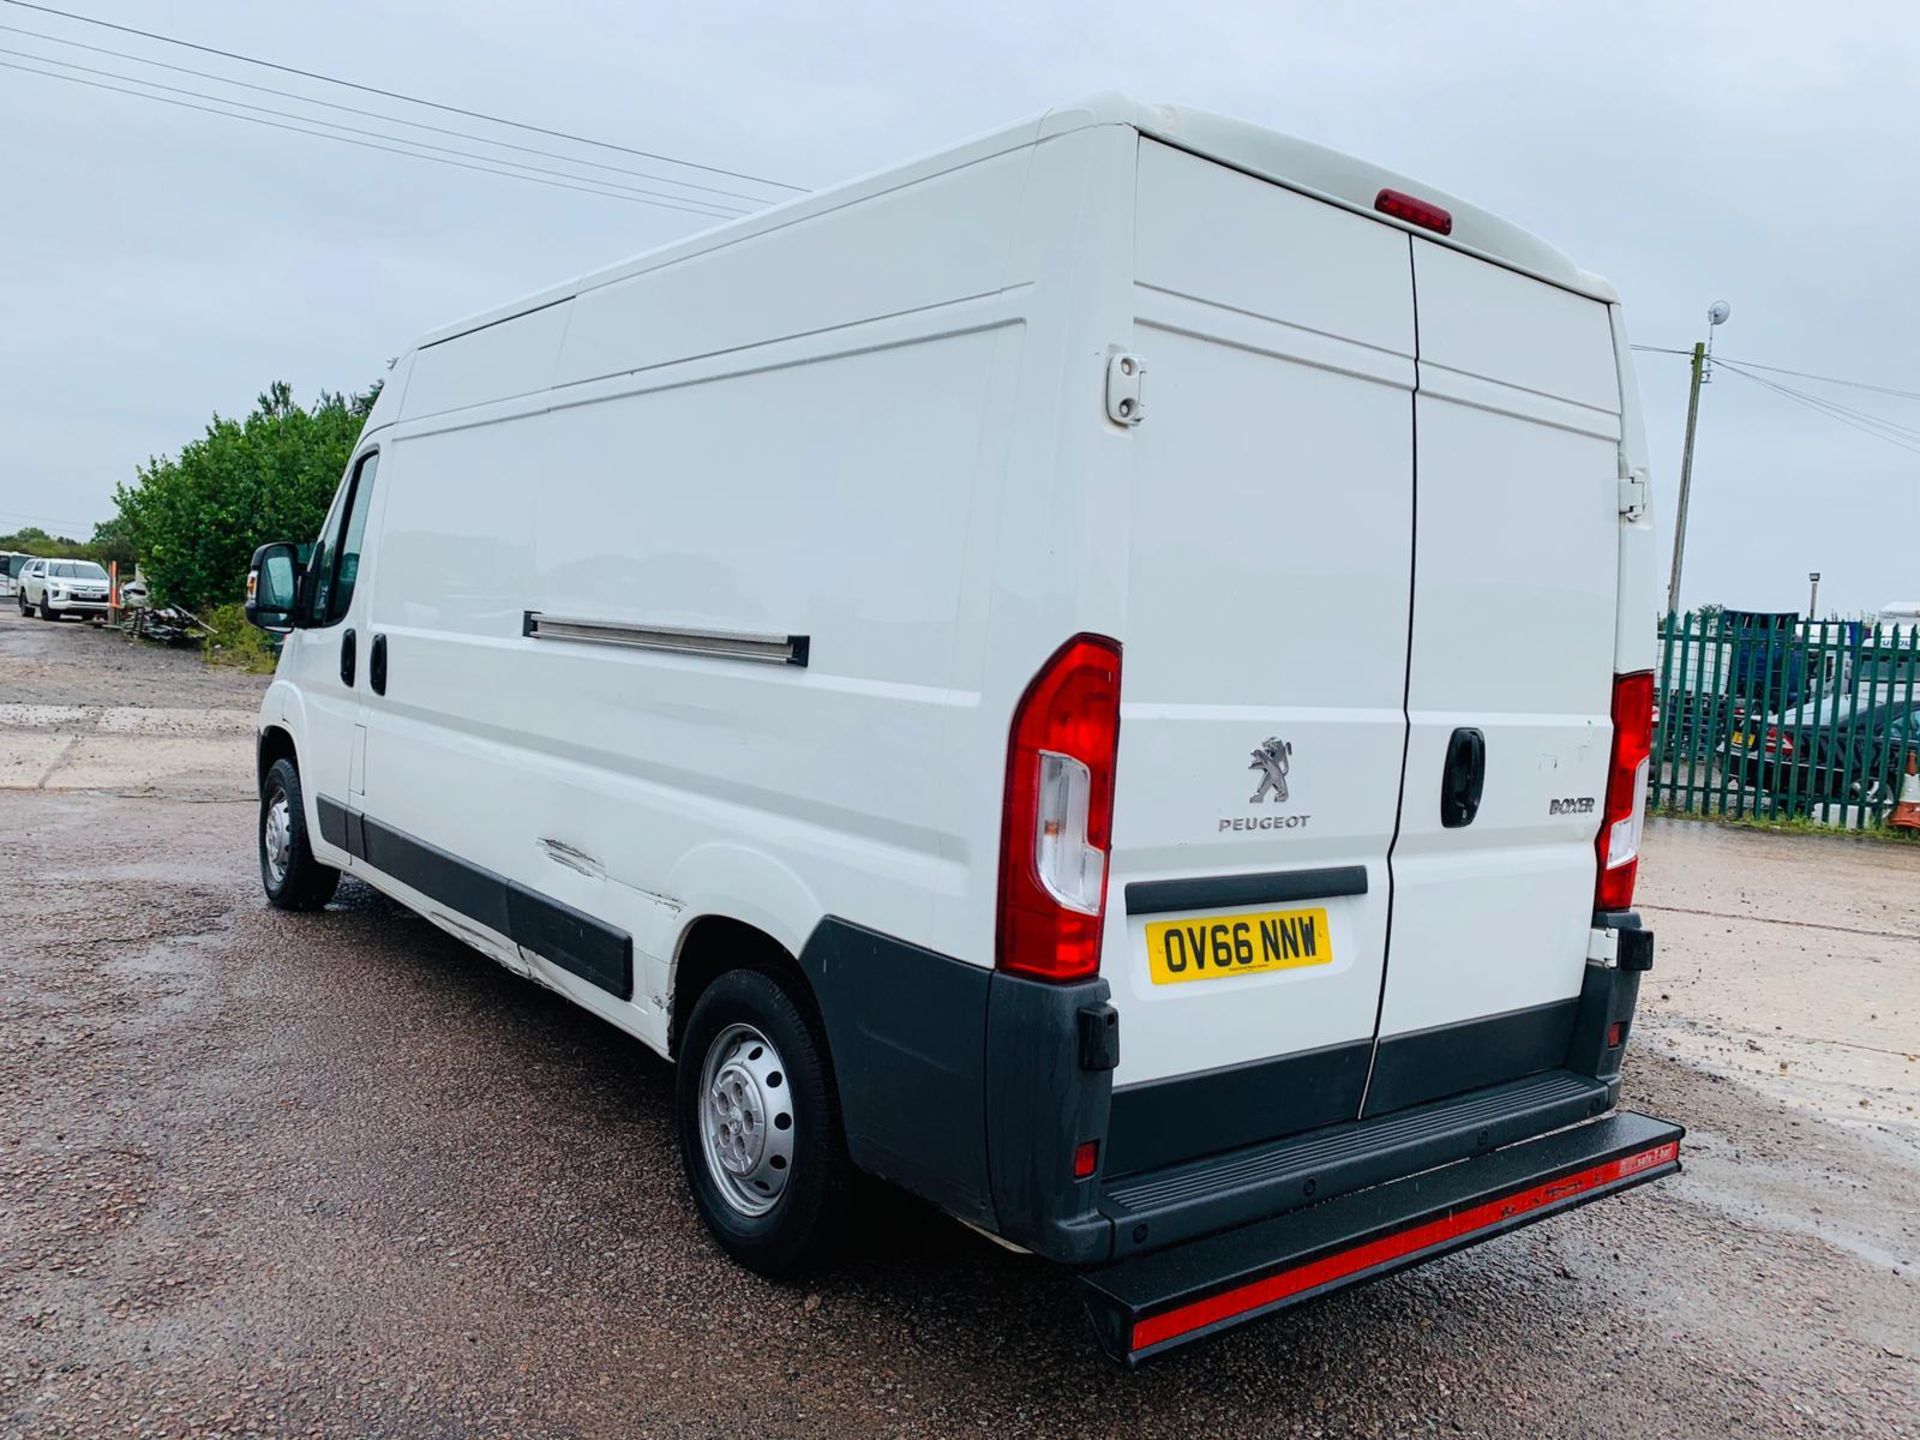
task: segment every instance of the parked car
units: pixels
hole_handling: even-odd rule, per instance
[[[42,558],[31,561],[21,571],[16,599],[23,616],[36,610],[42,620],[56,620],[65,615],[107,614],[109,606],[109,577],[106,570],[93,561]]]
[[[1893,686],[1831,695],[1737,725],[1718,749],[1723,763],[1747,786],[1779,798],[1886,806],[1897,796],[1908,748],[1920,740],[1920,702],[1912,686]]]
[[[286,642],[259,716],[259,873],[274,906],[313,910],[351,873],[674,1060],[679,1144],[695,1206],[722,1248],[775,1275],[816,1263],[841,1233],[852,1172],[888,1179],[1013,1246],[1076,1267],[1103,1345],[1128,1363],[1311,1296],[1422,1261],[1678,1169],[1679,1126],[1612,1109],[1650,936],[1631,909],[1650,749],[1654,545],[1637,397],[1615,292],[1550,247],[1486,213],[1365,163],[1216,116],[1101,97],[887,173],[794,201],[428,335],[400,359],[366,424],[311,560],[278,543],[255,554],[247,613]]]

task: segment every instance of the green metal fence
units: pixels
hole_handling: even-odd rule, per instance
[[[1668,615],[1662,623],[1656,677],[1656,719],[1649,809],[1674,814],[1807,818],[1849,829],[1883,825],[1898,795],[1909,751],[1920,747],[1920,626],[1880,626],[1844,621],[1805,622],[1795,616],[1727,611]]]

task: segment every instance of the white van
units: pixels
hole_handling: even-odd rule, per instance
[[[305,569],[285,544],[256,555],[251,612],[287,641],[260,715],[261,871],[276,906],[312,908],[351,873],[676,1061],[678,1126],[695,1203],[727,1251],[776,1275],[822,1255],[855,1171],[893,1181],[1009,1244],[1079,1267],[1102,1344],[1125,1361],[1676,1170],[1679,1127],[1611,1109],[1649,935],[1630,908],[1649,753],[1655,557],[1636,395],[1613,291],[1537,239],[1430,188],[1304,143],[1210,115],[1103,97],[675,244],[426,336],[395,365]]]

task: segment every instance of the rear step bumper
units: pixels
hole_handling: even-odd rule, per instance
[[[1101,1345],[1110,1356],[1128,1365],[1196,1339],[1349,1285],[1373,1280],[1679,1170],[1678,1151],[1684,1128],[1654,1117],[1625,1112],[1265,1220],[1085,1273],[1078,1282]]]
[[[1114,1223],[1113,1260],[1166,1247],[1430,1169],[1592,1119],[1610,1109],[1618,1092],[1606,1082],[1559,1069],[1367,1120],[1350,1122],[1160,1170],[1116,1178],[1107,1183],[1099,1209]]]

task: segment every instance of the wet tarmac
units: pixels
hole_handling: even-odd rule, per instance
[[[1920,1435],[1920,1167],[1913,1141],[1915,995],[1920,986],[1920,856],[1831,841],[1654,828],[1643,895],[1663,941],[1628,1076],[1628,1102],[1689,1125],[1684,1175],[1122,1373],[1098,1355],[1063,1272],[1003,1251],[912,1201],[876,1199],[844,1264],[802,1286],[773,1285],[736,1269],[709,1246],[685,1198],[667,1111],[670,1070],[642,1047],[350,881],[325,913],[289,917],[264,907],[255,870],[247,716],[263,683],[73,624],[49,625],[0,612],[0,755],[19,736],[125,741],[104,784],[60,784],[58,765],[0,773],[0,1313],[0,1437],[190,1435],[463,1436],[1271,1435],[1704,1436]],[[227,746],[191,754],[137,749],[185,739]],[[5,707],[72,707],[50,719]]]

